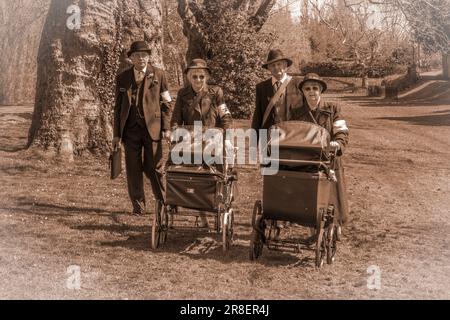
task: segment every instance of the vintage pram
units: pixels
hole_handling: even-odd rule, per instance
[[[264,246],[271,250],[288,251],[298,253],[303,249],[315,250],[315,265],[320,268],[323,264],[325,257],[329,265],[333,262],[336,251],[336,232],[337,224],[335,224],[333,193],[336,180],[334,173],[334,159],[337,154],[330,149],[330,134],[326,129],[316,124],[302,121],[286,121],[275,125],[270,129],[279,129],[279,138],[270,138],[267,145],[270,151],[275,144],[279,144],[279,155],[277,159],[272,151],[266,161],[277,162],[280,170],[274,175],[263,175],[263,199],[255,202],[252,219],[252,232],[250,250],[250,259],[255,260],[260,257]],[[309,236],[303,237],[298,236],[293,239],[280,239],[279,234],[281,221],[309,228],[310,232]]]
[[[175,164],[172,152],[177,144],[173,142],[169,148],[169,158],[165,166],[166,194],[165,203],[157,202],[152,227],[152,236],[151,240],[153,249],[166,242],[168,229],[199,229],[197,225],[189,227],[181,225],[175,226],[174,216],[195,216],[197,222],[200,212],[204,212],[208,216],[214,216],[214,231],[222,235],[222,243],[223,251],[229,250],[233,240],[234,211],[232,205],[235,195],[235,189],[237,181],[237,174],[233,169],[225,149],[225,131],[219,128],[213,128],[213,135],[206,141],[192,141],[195,134],[191,126],[183,128],[189,130],[189,136],[191,140],[190,151],[179,152],[180,157],[184,155],[190,159],[190,163]],[[202,158],[205,148],[211,148],[212,144],[220,151],[211,153],[218,158],[222,158],[222,163],[207,163],[203,158],[200,164],[193,164],[196,156]],[[202,132],[203,136],[208,129],[211,134],[211,128],[205,128]],[[229,150],[234,158],[235,150]]]

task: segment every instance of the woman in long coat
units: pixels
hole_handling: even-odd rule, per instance
[[[292,116],[292,120],[296,120],[313,122],[325,128],[330,132],[331,138],[331,147],[337,150],[336,167],[336,176],[337,180],[335,192],[332,192],[334,198],[335,208],[335,213],[341,226],[348,220],[348,206],[345,177],[344,172],[343,162],[341,158],[348,143],[349,135],[349,130],[346,123],[341,114],[341,110],[339,105],[333,102],[325,101],[321,94],[327,89],[326,83],[316,74],[309,72],[299,84],[299,89],[303,92],[304,98],[304,102],[303,107],[296,109]]]
[[[173,131],[179,126],[193,126],[195,121],[201,121],[202,125],[206,127],[217,127],[227,129],[231,127],[232,123],[232,116],[225,103],[222,89],[218,86],[212,85],[208,85],[208,81],[210,77],[210,70],[206,63],[203,59],[193,59],[185,71],[188,82],[188,85],[178,91],[176,102],[171,120],[171,126]],[[201,212],[199,227],[208,227],[208,222],[205,214]]]

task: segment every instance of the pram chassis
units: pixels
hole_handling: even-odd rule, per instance
[[[336,150],[326,161],[313,161],[286,159],[266,159],[272,162],[293,166],[310,166],[317,167],[317,172],[280,171],[275,176],[265,176],[264,189],[266,189],[266,181],[270,182],[267,186],[268,191],[263,191],[263,198],[267,201],[257,200],[254,205],[252,217],[252,230],[249,256],[250,260],[256,260],[261,256],[264,245],[270,250],[274,250],[298,253],[303,250],[315,250],[315,266],[319,268],[323,266],[325,259],[329,265],[334,261],[337,245],[337,226],[334,206],[330,198],[332,184],[336,183],[332,178],[336,154]],[[286,221],[300,225],[304,227],[314,228],[314,233],[305,238],[287,239],[280,239],[276,233],[280,230],[277,221]],[[291,194],[282,188],[286,186],[291,188]],[[316,188],[308,193],[306,189],[312,187]],[[296,177],[301,183],[295,181]],[[273,187],[274,183],[279,188]],[[303,197],[299,196],[303,191]],[[317,201],[314,206],[313,200]],[[291,185],[295,185],[295,190]]]
[[[178,208],[182,207],[187,209],[200,210],[204,212],[213,213],[214,219],[214,231],[222,236],[222,248],[224,252],[228,251],[232,245],[234,234],[233,228],[234,222],[234,211],[232,207],[232,203],[234,199],[234,189],[237,178],[235,174],[231,173],[228,169],[228,165],[224,165],[224,171],[217,177],[222,184],[221,188],[217,187],[218,191],[216,197],[216,206],[209,208],[192,207],[186,206],[181,206],[166,200],[166,204],[156,200],[155,209],[155,213],[153,217],[151,243],[152,248],[156,249],[167,241],[168,231],[171,229],[194,230],[198,230],[198,227],[178,226],[174,226],[174,215],[179,216],[195,216],[198,220],[198,215],[179,212]],[[226,162],[224,157],[224,164]],[[224,150],[223,154],[225,158]]]

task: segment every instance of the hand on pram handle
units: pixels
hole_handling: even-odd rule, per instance
[[[340,146],[338,142],[336,141],[331,141],[330,144],[330,148],[334,150],[334,151],[338,151],[340,148]]]

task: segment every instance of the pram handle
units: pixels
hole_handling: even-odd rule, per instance
[[[308,165],[313,165],[326,166],[327,164],[326,162],[322,161],[315,161],[301,160],[283,159],[265,158],[265,161],[276,162],[282,162],[291,164]]]

